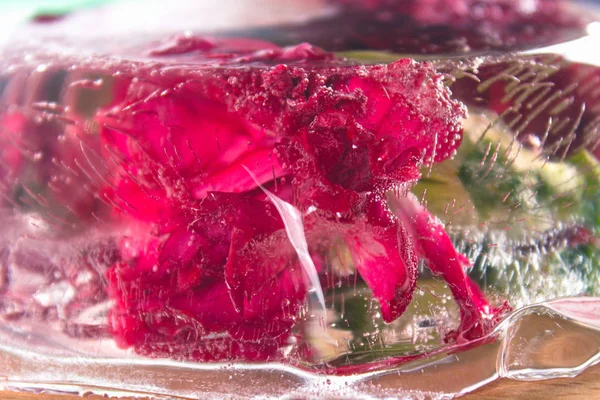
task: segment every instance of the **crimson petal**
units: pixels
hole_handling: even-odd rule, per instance
[[[405,311],[409,304],[416,285],[418,259],[411,236],[406,228],[398,224],[398,220],[389,211],[384,200],[375,198],[371,199],[366,221],[358,225],[360,229],[353,230],[345,236],[357,269],[363,279],[373,292],[375,297],[380,301],[382,317],[387,323],[396,319]]]

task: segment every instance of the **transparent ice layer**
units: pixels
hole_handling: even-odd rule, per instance
[[[433,6],[424,11],[416,2],[288,1],[265,13],[253,12],[266,3],[256,0],[210,8],[173,3],[169,10],[150,9],[127,29],[132,36],[123,41],[123,18],[140,5],[119,6],[62,17],[41,16],[5,47],[0,63],[0,386],[7,390],[192,398],[453,398],[501,377],[529,380],[574,376],[599,360],[600,330],[600,63],[593,50],[600,42],[598,24],[585,5],[540,0],[526,3],[533,8],[481,5],[472,16],[456,0],[445,14]],[[159,20],[166,20],[160,30],[147,28]],[[179,20],[187,32],[170,25]],[[195,23],[194,12],[207,21]]]
[[[8,379],[1,386],[6,390],[67,393],[83,395],[91,393],[114,396],[169,398],[269,398],[398,398],[405,399],[418,398],[447,399],[467,393],[500,377],[526,381],[576,376],[586,368],[598,362],[597,348],[600,344],[600,322],[597,317],[600,303],[597,299],[573,297],[525,307],[505,319],[490,336],[477,343],[440,348],[413,359],[402,357],[388,358],[375,368],[356,373],[339,375],[308,368],[275,363],[190,363],[161,359],[142,358],[116,348],[111,340],[80,340],[55,333],[50,336],[40,333],[46,326],[30,325],[26,331],[15,327],[4,327],[2,331],[2,360]]]

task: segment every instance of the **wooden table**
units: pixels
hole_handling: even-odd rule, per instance
[[[534,382],[522,382],[505,379],[494,382],[464,397],[465,400],[495,400],[508,398],[512,400],[553,400],[557,399],[584,400],[600,398],[600,365],[591,368],[574,379],[557,379]],[[0,400],[25,400],[29,399],[44,400],[69,400],[68,396],[42,394],[36,395],[20,393],[14,393],[0,392]],[[85,397],[91,400],[99,400],[105,398],[98,396]]]
[[[494,400],[507,398],[513,400],[553,400],[558,399],[581,400],[596,399],[600,398],[600,366],[595,366],[586,371],[576,378],[572,379],[556,379],[534,382],[522,382],[504,379],[492,383],[478,390],[467,396],[463,397],[466,400]]]

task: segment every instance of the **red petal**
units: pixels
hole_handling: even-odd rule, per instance
[[[441,222],[418,203],[413,195],[403,198],[397,198],[393,200],[397,209],[400,219],[412,230],[411,234],[416,239],[418,251],[428,262],[429,267],[433,273],[442,277],[447,283],[460,309],[461,315],[461,322],[457,332],[452,333],[452,337],[464,338],[470,340],[478,338],[490,332],[509,307],[504,305],[497,309],[491,307],[478,287],[467,276],[465,270],[465,257],[457,252]]]
[[[244,167],[246,167],[252,171],[257,178],[259,184],[264,184],[276,178],[280,178],[286,175],[271,148],[267,148],[245,154],[230,165],[201,180],[200,184],[193,188],[194,197],[201,199],[206,197],[207,193],[213,191],[220,191],[232,193],[239,193],[253,190],[257,188],[257,184],[248,173]]]
[[[201,246],[204,242],[200,236],[186,227],[188,226],[183,226],[172,233],[163,245],[159,259],[159,264],[167,264],[175,266],[180,266],[189,263],[199,251]]]
[[[416,285],[417,273],[417,254],[414,250],[411,236],[404,227],[398,225],[396,219],[385,209],[386,204],[381,201],[373,200],[368,219],[362,225],[357,225],[357,229],[346,235],[346,239],[357,269],[362,277],[373,292],[375,297],[380,301],[382,316],[387,323],[396,319],[405,311],[411,300]]]
[[[243,321],[243,316],[234,308],[229,291],[224,281],[216,281],[188,293],[181,294],[170,299],[169,304],[175,309],[184,311],[191,314],[201,323],[203,327],[210,331],[217,332],[223,331],[227,328],[235,325]]]

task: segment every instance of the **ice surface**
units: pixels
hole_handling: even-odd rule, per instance
[[[374,15],[334,1],[319,8],[294,3],[280,26],[274,26],[266,15],[239,29],[219,23],[236,21],[216,17],[209,34],[169,28],[125,40],[96,27],[79,38],[69,34],[95,18],[120,18],[124,15],[85,13],[27,27],[29,36],[15,41],[0,61],[0,190],[4,223],[0,230],[0,311],[6,388],[65,390],[189,396],[220,395],[214,383],[224,378],[241,398],[262,394],[278,397],[289,390],[300,395],[454,396],[501,376],[527,380],[573,374],[596,362],[597,320],[595,298],[600,290],[598,173],[599,75],[595,65],[554,54],[471,55],[480,50],[510,46],[509,41],[446,43],[418,32],[433,48],[417,42],[374,43],[365,36],[352,38],[335,23],[356,24]],[[519,10],[519,18],[539,18],[533,33],[509,33],[538,38],[525,48],[584,34],[582,20],[566,13],[556,37],[544,36],[547,8],[539,14]],[[416,46],[431,54],[429,64],[390,53],[353,51],[380,49],[408,52]],[[440,32],[461,35],[465,22],[454,15],[441,22]],[[340,30],[335,44],[320,40],[327,28]],[[334,50],[354,50],[339,55],[300,40],[308,39]],[[487,34],[508,24],[500,12]],[[30,357],[42,357],[43,363],[26,363]],[[552,350],[570,343],[569,353]],[[416,16],[413,22],[444,15]],[[70,373],[72,386],[60,383]]]

